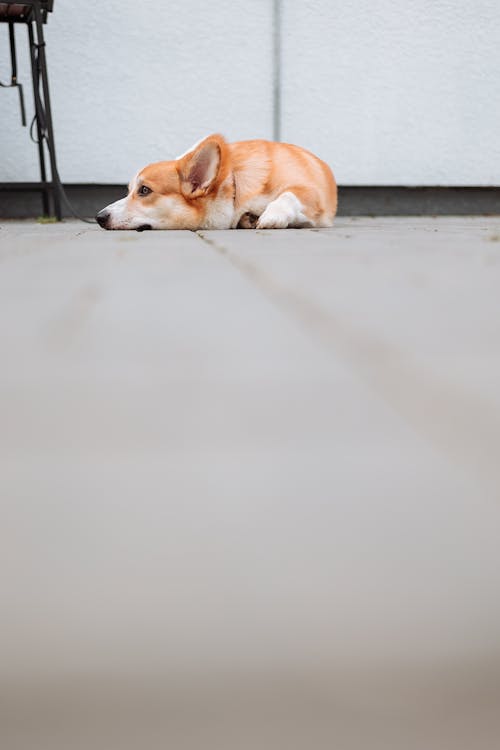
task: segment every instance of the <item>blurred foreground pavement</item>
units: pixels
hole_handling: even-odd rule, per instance
[[[144,750],[155,749],[496,750],[500,745],[500,219],[496,218],[339,219],[333,230],[113,233],[71,222],[60,225],[0,223],[0,745],[3,750]]]

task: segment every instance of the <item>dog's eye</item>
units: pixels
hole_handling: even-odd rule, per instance
[[[147,195],[151,193],[152,191],[150,188],[144,185],[139,188],[138,193],[140,195]]]

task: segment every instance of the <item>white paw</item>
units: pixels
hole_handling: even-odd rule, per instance
[[[288,215],[287,215],[273,207],[269,206],[260,217],[256,226],[257,229],[282,229],[288,227]]]

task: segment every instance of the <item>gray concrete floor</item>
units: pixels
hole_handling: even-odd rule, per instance
[[[382,748],[498,748],[500,731],[500,218],[401,218],[340,218],[332,230],[108,233],[73,221],[58,225],[5,222],[0,227],[0,527],[2,619],[0,697],[14,719],[3,717],[4,746],[65,748],[164,747],[313,747]]]

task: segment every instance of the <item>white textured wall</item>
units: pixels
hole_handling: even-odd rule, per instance
[[[251,13],[245,0],[105,0],[55,0],[55,9],[46,27],[47,47],[59,166],[63,182],[127,183],[134,171],[149,161],[174,157],[207,132],[219,129],[231,138],[269,137],[272,126],[272,6],[270,0],[252,0]],[[25,132],[19,128],[17,93],[0,90],[1,124],[9,123],[9,134],[0,139],[0,181],[38,178],[33,166],[36,155]],[[3,43],[1,71],[6,70],[7,48]]]
[[[284,45],[283,138],[304,144],[330,159],[339,180],[342,184],[429,185],[500,185],[500,0],[355,0],[349,3],[338,0],[286,0],[284,6]]]
[[[305,145],[329,161],[342,184],[395,184],[500,185],[500,0],[391,0],[343,2],[339,0],[282,0],[282,138]],[[151,160],[173,157],[210,130],[219,130],[231,138],[272,137],[273,107],[273,0],[211,0],[140,0],[57,0],[46,30],[59,165],[64,182],[124,183],[138,167]],[[36,150],[19,124],[17,92],[0,90],[0,181],[37,179]],[[9,69],[6,28],[0,28],[0,75],[5,81]],[[20,77],[29,85],[27,56],[22,54]],[[30,85],[25,88],[32,111]],[[21,48],[24,34],[18,33]]]

